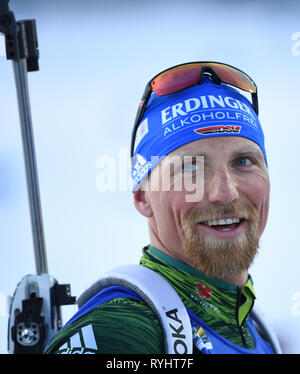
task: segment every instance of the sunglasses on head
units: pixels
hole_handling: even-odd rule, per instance
[[[257,87],[253,80],[244,72],[230,65],[217,62],[212,62],[204,61],[202,62],[194,62],[181,64],[167,69],[158,74],[148,82],[141,100],[137,113],[132,133],[131,146],[131,157],[133,157],[134,151],[134,146],[137,129],[142,119],[147,107],[150,97],[153,92],[159,96],[163,96],[172,94],[192,86],[199,84],[204,76],[210,76],[213,81],[217,84],[223,83],[228,84],[251,94],[253,108],[258,116],[258,108]]]

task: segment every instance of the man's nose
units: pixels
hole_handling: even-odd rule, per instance
[[[208,199],[210,202],[226,204],[229,204],[236,200],[239,196],[237,185],[237,183],[234,177],[226,167],[219,167],[213,174],[210,179],[209,183],[207,187]]]

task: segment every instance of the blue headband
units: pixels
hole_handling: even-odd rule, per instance
[[[267,159],[264,144],[264,136],[260,122],[250,102],[236,90],[228,86],[214,84],[209,78],[205,78],[200,84],[167,96],[158,96],[153,93],[143,118],[137,130],[134,148],[134,160],[131,174],[133,182],[133,191],[158,163],[164,157],[174,150],[190,142],[211,137],[224,136],[238,136],[252,140],[261,148],[267,165]]]

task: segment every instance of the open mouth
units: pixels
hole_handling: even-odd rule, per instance
[[[232,238],[240,234],[244,229],[246,221],[244,218],[238,217],[230,217],[226,218],[215,219],[201,222],[197,223],[209,234],[217,237],[224,238]]]
[[[244,220],[243,218],[234,217],[232,218],[228,218],[212,220],[201,222],[201,224],[207,225],[212,228],[216,230],[225,232],[228,231],[232,230],[238,227]]]

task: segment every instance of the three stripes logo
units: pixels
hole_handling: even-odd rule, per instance
[[[194,130],[197,134],[202,135],[206,135],[220,133],[225,133],[223,132],[230,133],[240,133],[241,127],[243,126],[228,125],[224,126],[220,125],[216,126],[212,126],[201,128],[196,129]]]
[[[60,347],[58,351],[59,354],[96,354],[98,350],[92,326],[91,324],[81,328],[81,330],[70,337],[67,342]]]

